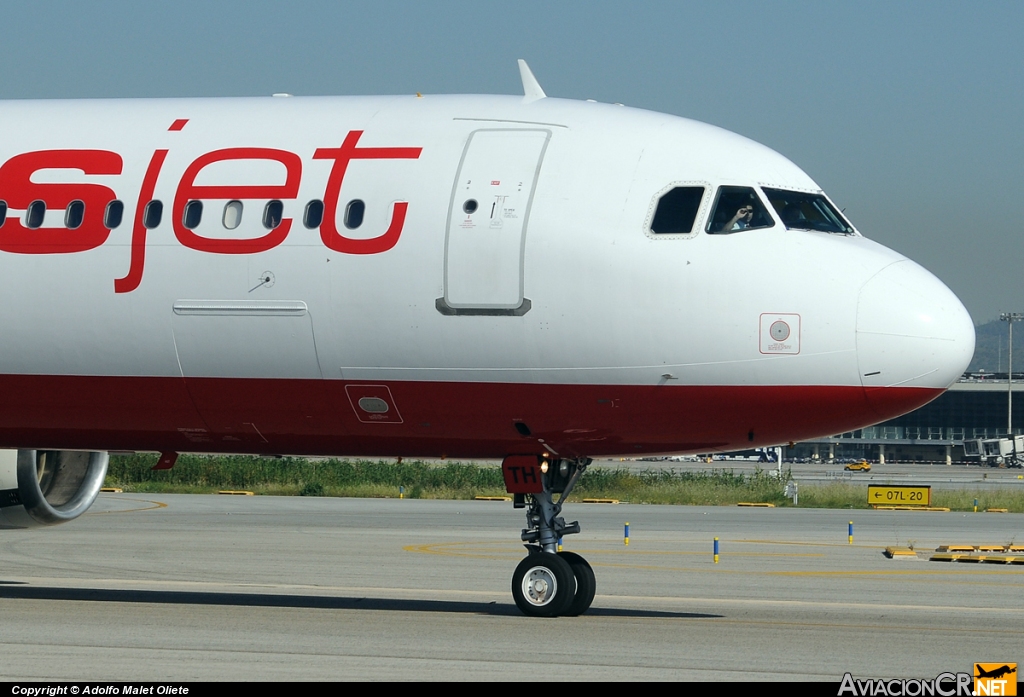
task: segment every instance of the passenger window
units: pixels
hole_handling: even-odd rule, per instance
[[[762,187],[765,194],[783,222],[787,229],[799,229],[836,233],[853,234],[853,228],[823,195]]]
[[[303,218],[303,223],[306,228],[311,229],[319,227],[322,222],[324,210],[324,203],[320,200],[312,200],[306,205]]]
[[[157,200],[151,200],[146,206],[144,210],[143,221],[145,229],[153,229],[159,226],[162,218],[162,213],[163,205],[161,201]]]
[[[69,229],[76,229],[81,226],[84,219],[85,204],[79,199],[68,204],[65,214],[65,227]]]
[[[675,187],[660,197],[651,226],[651,231],[658,234],[687,234],[691,232],[698,213],[705,189],[701,187]]]
[[[349,229],[356,229],[362,224],[365,210],[365,205],[363,201],[359,200],[352,200],[346,207],[344,219],[344,225]]]
[[[227,229],[231,230],[235,229],[240,225],[243,211],[243,206],[242,201],[234,200],[228,202],[225,206],[223,216],[223,226]]]
[[[281,224],[283,216],[283,203],[279,200],[272,200],[266,204],[263,216],[263,225],[268,229],[275,229]]]
[[[30,229],[38,229],[42,224],[44,219],[46,207],[45,202],[37,200],[31,203],[26,211],[26,226]]]
[[[2,227],[6,220],[7,212],[8,207],[5,201],[0,201],[0,227]]]
[[[752,187],[723,186],[718,189],[717,199],[706,230],[712,234],[726,234],[749,229],[766,228],[774,226],[774,221]]]
[[[199,226],[202,216],[203,205],[201,201],[193,200],[188,202],[184,210],[182,223],[185,228],[192,230]]]
[[[116,228],[122,223],[124,208],[124,204],[119,200],[113,200],[106,207],[104,215],[104,226],[111,230]]]

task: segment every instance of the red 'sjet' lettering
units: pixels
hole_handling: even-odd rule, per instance
[[[337,210],[341,188],[349,163],[356,159],[418,159],[423,148],[381,147],[355,147],[363,131],[350,131],[340,148],[320,148],[315,151],[313,159],[327,159],[335,161],[329,176],[324,197],[324,217],[320,227],[322,241],[330,250],[351,254],[374,254],[388,251],[396,245],[403,229],[408,206],[406,201],[395,202],[390,226],[382,235],[369,239],[358,239],[346,237],[338,231],[336,223]]]
[[[204,237],[185,227],[183,223],[184,210],[189,200],[216,199],[231,199],[244,200],[295,199],[298,195],[302,166],[299,156],[288,151],[266,148],[243,147],[217,150],[200,156],[190,164],[183,175],[176,192],[172,212],[173,229],[178,240],[185,246],[199,251],[223,254],[248,254],[266,251],[275,247],[284,241],[290,230],[292,219],[283,217],[279,226],[256,238],[240,239],[225,239]],[[198,185],[194,183],[199,172],[208,165],[225,160],[274,160],[284,165],[287,171],[286,182],[282,185]]]
[[[49,169],[67,169],[78,170],[87,175],[117,175],[121,173],[123,164],[121,156],[113,152],[102,150],[44,150],[25,153],[12,157],[0,169],[0,188],[9,207],[16,210],[26,210],[33,201],[42,200],[48,209],[65,209],[72,201],[79,200],[85,204],[83,220],[79,228],[54,227],[26,228],[19,219],[8,219],[0,229],[0,251],[22,254],[50,254],[82,252],[99,247],[107,240],[110,234],[103,221],[106,205],[117,197],[110,188],[98,184],[82,183],[37,183],[31,181],[32,174]]]
[[[124,293],[133,291],[138,287],[142,279],[145,257],[145,249],[147,230],[144,224],[145,205],[152,199],[159,174],[168,151],[164,149],[155,151],[147,168],[140,191],[134,217],[131,247],[130,264],[128,274],[124,277],[114,281],[115,293]]]

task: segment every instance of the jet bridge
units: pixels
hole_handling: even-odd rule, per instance
[[[1012,438],[972,439],[964,441],[965,455],[969,458],[977,458],[981,463],[993,466],[1020,467],[1024,466],[1024,436],[1016,436]]]

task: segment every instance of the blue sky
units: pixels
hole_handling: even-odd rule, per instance
[[[714,123],[767,144],[791,158],[814,177],[865,234],[915,259],[951,285],[980,324],[1007,310],[1024,311],[1024,208],[1016,197],[1024,179],[1024,3],[1016,2],[637,2],[353,2],[34,2],[4,7],[4,40],[0,45],[0,98],[35,98],[263,95],[281,91],[297,94],[520,93],[516,58],[526,58],[548,95],[619,102]]]

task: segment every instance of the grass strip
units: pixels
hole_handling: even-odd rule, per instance
[[[105,486],[121,487],[126,492],[165,493],[212,493],[224,489],[248,489],[259,495],[285,495],[398,498],[401,491],[406,498],[457,499],[506,495],[501,470],[497,465],[466,462],[430,463],[416,460],[399,462],[340,459],[273,458],[250,456],[221,456],[181,455],[172,470],[152,470],[158,455],[112,455]],[[617,499],[629,503],[692,505],[735,505],[740,502],[774,503],[776,507],[793,506],[782,490],[792,474],[784,471],[781,482],[774,472],[758,471],[748,474],[719,470],[709,472],[677,471],[670,469],[633,470],[617,468],[591,468],[581,479],[569,500],[578,502],[585,498]],[[976,497],[979,509],[1004,508],[1011,512],[1024,513],[1024,491],[1008,488],[979,490],[933,490],[932,505],[959,511],[972,511]],[[867,485],[838,482],[821,484],[800,483],[799,504],[801,508],[867,509]]]

